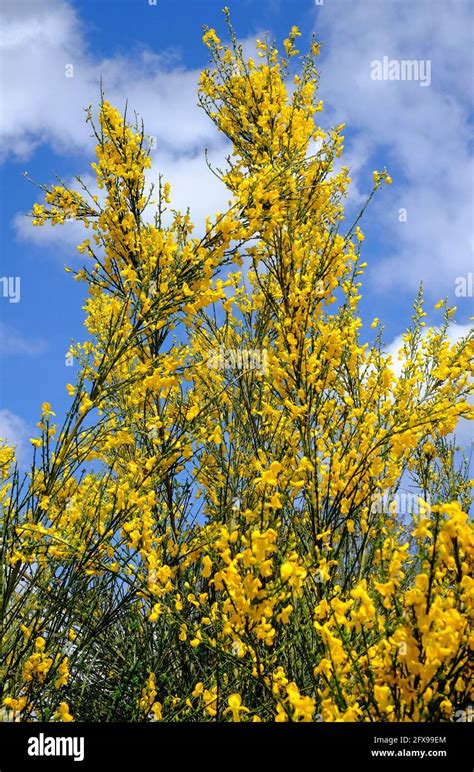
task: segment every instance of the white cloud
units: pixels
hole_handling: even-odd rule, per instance
[[[345,122],[356,134],[355,146],[359,155],[359,165],[383,159],[389,169],[394,169],[394,186],[380,194],[373,211],[383,228],[384,241],[379,259],[370,272],[377,288],[384,291],[401,285],[409,291],[416,290],[421,279],[430,294],[454,294],[454,277],[466,274],[472,265],[472,232],[473,160],[469,145],[469,97],[472,87],[473,56],[470,38],[472,6],[468,0],[445,0],[434,5],[432,0],[401,3],[396,0],[367,0],[357,3],[344,0],[332,0],[318,8],[316,35],[323,43],[321,90],[333,122]],[[371,61],[385,57],[392,59],[431,60],[431,87],[422,87],[415,81],[373,81],[370,76]],[[365,180],[356,179],[358,185],[367,191],[371,185],[370,170]],[[407,223],[399,222],[398,209],[407,209]]]
[[[7,108],[2,110],[0,133],[2,144],[2,153],[28,157],[39,144],[46,141],[54,141],[60,149],[76,149],[87,142],[88,129],[79,120],[78,109],[72,105],[77,97],[82,101],[84,84],[79,65],[76,78],[68,79],[64,76],[66,64],[80,61],[84,55],[78,19],[73,9],[64,3],[54,0],[46,5],[38,0],[28,0],[22,3],[8,2],[2,4],[2,34],[0,38],[0,50],[2,58],[2,93]]]
[[[7,409],[0,409],[0,438],[8,444],[16,447],[16,456],[19,463],[24,463],[28,455],[29,445],[29,438],[30,434],[27,423],[24,419]]]
[[[0,355],[5,357],[19,355],[35,356],[43,352],[47,346],[46,342],[42,340],[33,338],[27,338],[18,331],[2,322],[0,322]]]
[[[0,46],[3,61],[2,76],[2,90],[7,109],[3,110],[0,125],[0,136],[3,154],[28,157],[39,144],[50,143],[58,153],[69,153],[75,150],[90,152],[95,142],[85,121],[84,109],[91,103],[96,104],[99,96],[99,84],[102,79],[107,98],[122,110],[128,98],[131,112],[136,111],[144,118],[147,133],[156,137],[158,144],[169,151],[192,152],[206,145],[210,147],[221,141],[212,123],[197,105],[198,70],[185,70],[172,52],[162,55],[143,49],[134,56],[97,59],[87,49],[83,30],[75,10],[63,0],[49,0],[48,5],[39,0],[28,0],[21,3],[6,2],[2,6],[2,32]],[[73,66],[73,77],[66,77],[69,64]]]
[[[196,227],[195,235],[203,234],[204,230],[205,219],[207,215],[213,216],[218,211],[226,210],[230,195],[225,186],[209,169],[202,153],[189,156],[173,157],[170,153],[157,153],[157,167],[171,185],[171,204],[173,208],[183,211],[189,206],[192,220]],[[223,166],[223,153],[219,148],[209,153],[209,160],[214,168]]]

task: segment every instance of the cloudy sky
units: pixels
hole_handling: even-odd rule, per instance
[[[156,138],[154,173],[162,172],[172,185],[173,204],[180,209],[189,205],[198,229],[207,214],[224,208],[228,196],[204,163],[204,148],[217,165],[227,151],[224,141],[196,104],[197,73],[207,64],[207,52],[200,41],[204,23],[225,34],[220,0],[2,0],[0,43],[1,85],[0,135],[1,191],[1,238],[0,354],[1,360],[0,435],[16,441],[24,460],[29,456],[29,443],[42,401],[50,401],[61,415],[68,405],[64,384],[75,379],[64,363],[70,340],[84,338],[81,307],[85,290],[64,273],[63,264],[79,265],[75,247],[82,235],[73,222],[61,228],[34,229],[25,215],[40,197],[23,173],[40,182],[53,182],[55,173],[69,181],[76,174],[90,180],[93,144],[83,109],[97,102],[101,77],[108,98],[121,109],[126,102],[143,117],[147,133]],[[228,3],[238,36],[250,49],[256,37],[268,29],[280,42],[295,23],[303,33],[299,46],[303,51],[313,32],[322,43],[320,95],[325,101],[324,125],[347,123],[344,162],[350,165],[353,182],[347,215],[356,215],[372,185],[372,169],[388,167],[394,184],[381,192],[363,222],[365,255],[369,265],[364,281],[362,311],[366,322],[378,316],[386,323],[386,341],[394,351],[411,315],[411,305],[421,280],[425,286],[429,324],[436,324],[439,318],[432,305],[444,295],[457,305],[455,335],[463,334],[473,313],[473,153],[472,134],[473,54],[473,5],[471,0],[236,0]],[[385,62],[386,71],[391,63],[416,62],[418,79],[374,80],[374,62]],[[7,278],[13,288],[16,277],[21,280],[20,298],[7,291]],[[467,290],[464,297],[454,294],[464,280]]]

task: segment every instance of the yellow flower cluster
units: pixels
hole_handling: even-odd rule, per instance
[[[152,712],[155,720],[160,720],[162,716],[162,705],[158,702],[154,700],[157,694],[155,682],[155,673],[149,673],[148,681],[142,692],[139,702],[139,709],[147,716]]]

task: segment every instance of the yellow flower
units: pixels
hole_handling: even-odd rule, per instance
[[[202,566],[203,568],[202,572],[202,576],[206,578],[210,577],[212,568],[212,562],[208,555],[205,555],[202,559]]]
[[[215,686],[210,690],[204,690],[203,695],[203,700],[205,712],[212,717],[215,717],[217,714],[216,706],[217,700],[217,691]]]
[[[69,677],[68,661],[68,657],[64,657],[63,661],[60,664],[57,671],[57,677],[55,681],[55,688],[59,688],[67,684]]]
[[[209,442],[213,442],[217,444],[223,443],[222,442],[222,433],[220,425],[216,425],[213,432],[209,436]]]
[[[289,603],[277,616],[277,621],[281,621],[285,625],[289,623],[290,617],[291,614],[293,610],[293,606]]]
[[[277,477],[282,468],[281,464],[277,461],[273,461],[270,465],[269,469],[263,471],[260,478],[256,478],[257,481],[259,481],[263,484],[271,485],[273,486],[277,485],[278,481]]]
[[[452,702],[448,699],[444,699],[440,704],[440,708],[442,712],[445,717],[449,717],[452,715],[453,707]]]
[[[187,411],[186,416],[186,420],[190,421],[197,416],[200,411],[198,405],[194,405]]]
[[[217,35],[215,29],[211,28],[204,34],[202,39],[205,45],[212,48],[212,45],[219,45],[221,39]]]
[[[203,694],[204,688],[203,684],[202,682],[198,682],[195,687],[192,693],[192,697],[197,697]]]
[[[382,712],[387,713],[393,712],[394,708],[392,702],[392,697],[390,689],[387,685],[379,686],[381,685],[374,685],[374,696],[376,701],[379,708]]]
[[[61,721],[64,722],[71,722],[74,720],[73,717],[69,711],[69,705],[65,702],[61,702],[55,716]]]
[[[4,697],[3,703],[6,707],[16,712],[21,712],[25,707],[27,703],[27,697],[23,696],[17,699],[10,697]]]
[[[153,609],[149,616],[149,621],[152,622],[156,622],[159,617],[162,613],[162,608],[161,603],[158,603],[154,604]]]
[[[240,714],[242,713],[249,712],[249,709],[242,705],[241,697],[238,693],[234,693],[229,696],[228,701],[228,708],[225,709],[223,713],[225,715],[232,712],[232,722],[240,722]]]
[[[275,492],[272,496],[270,500],[269,505],[272,509],[280,509],[283,507],[279,492]]]
[[[281,578],[284,582],[288,580],[292,575],[295,567],[291,561],[285,561],[280,567],[280,574]]]

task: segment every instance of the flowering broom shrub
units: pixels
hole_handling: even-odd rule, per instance
[[[324,131],[315,120],[324,107],[317,97],[316,45],[299,61],[294,27],[281,57],[273,44],[259,40],[256,60],[245,59],[233,33],[228,47],[209,29],[203,36],[213,61],[200,80],[200,105],[230,143],[226,171],[215,171],[228,189],[229,208],[206,221],[201,235],[195,236],[189,214],[169,209],[170,188],[160,177],[154,190],[145,181],[151,163],[145,133],[102,98],[97,125],[88,117],[97,139],[95,170],[99,196],[61,184],[43,188],[46,202],[34,206],[34,225],[62,224],[67,217],[82,222],[91,234],[78,248],[87,262],[74,276],[87,284],[86,318],[87,340],[70,348],[79,365],[76,383],[67,385],[72,405],[62,425],[49,403],[43,403],[30,473],[23,478],[8,445],[1,448],[2,555],[2,713],[7,720],[84,721],[448,721],[472,700],[469,660],[474,589],[470,568],[474,546],[466,469],[455,467],[455,449],[448,436],[472,411],[468,402],[472,337],[450,345],[447,334],[452,309],[440,302],[440,326],[425,330],[422,293],[416,298],[412,324],[404,336],[398,376],[378,329],[374,344],[366,343],[359,315],[362,230],[344,224],[344,198],[350,182],[347,168],[339,166],[344,127]],[[419,503],[409,517],[400,511],[398,491],[409,476],[419,492]],[[372,196],[391,181],[386,171],[374,173]]]

